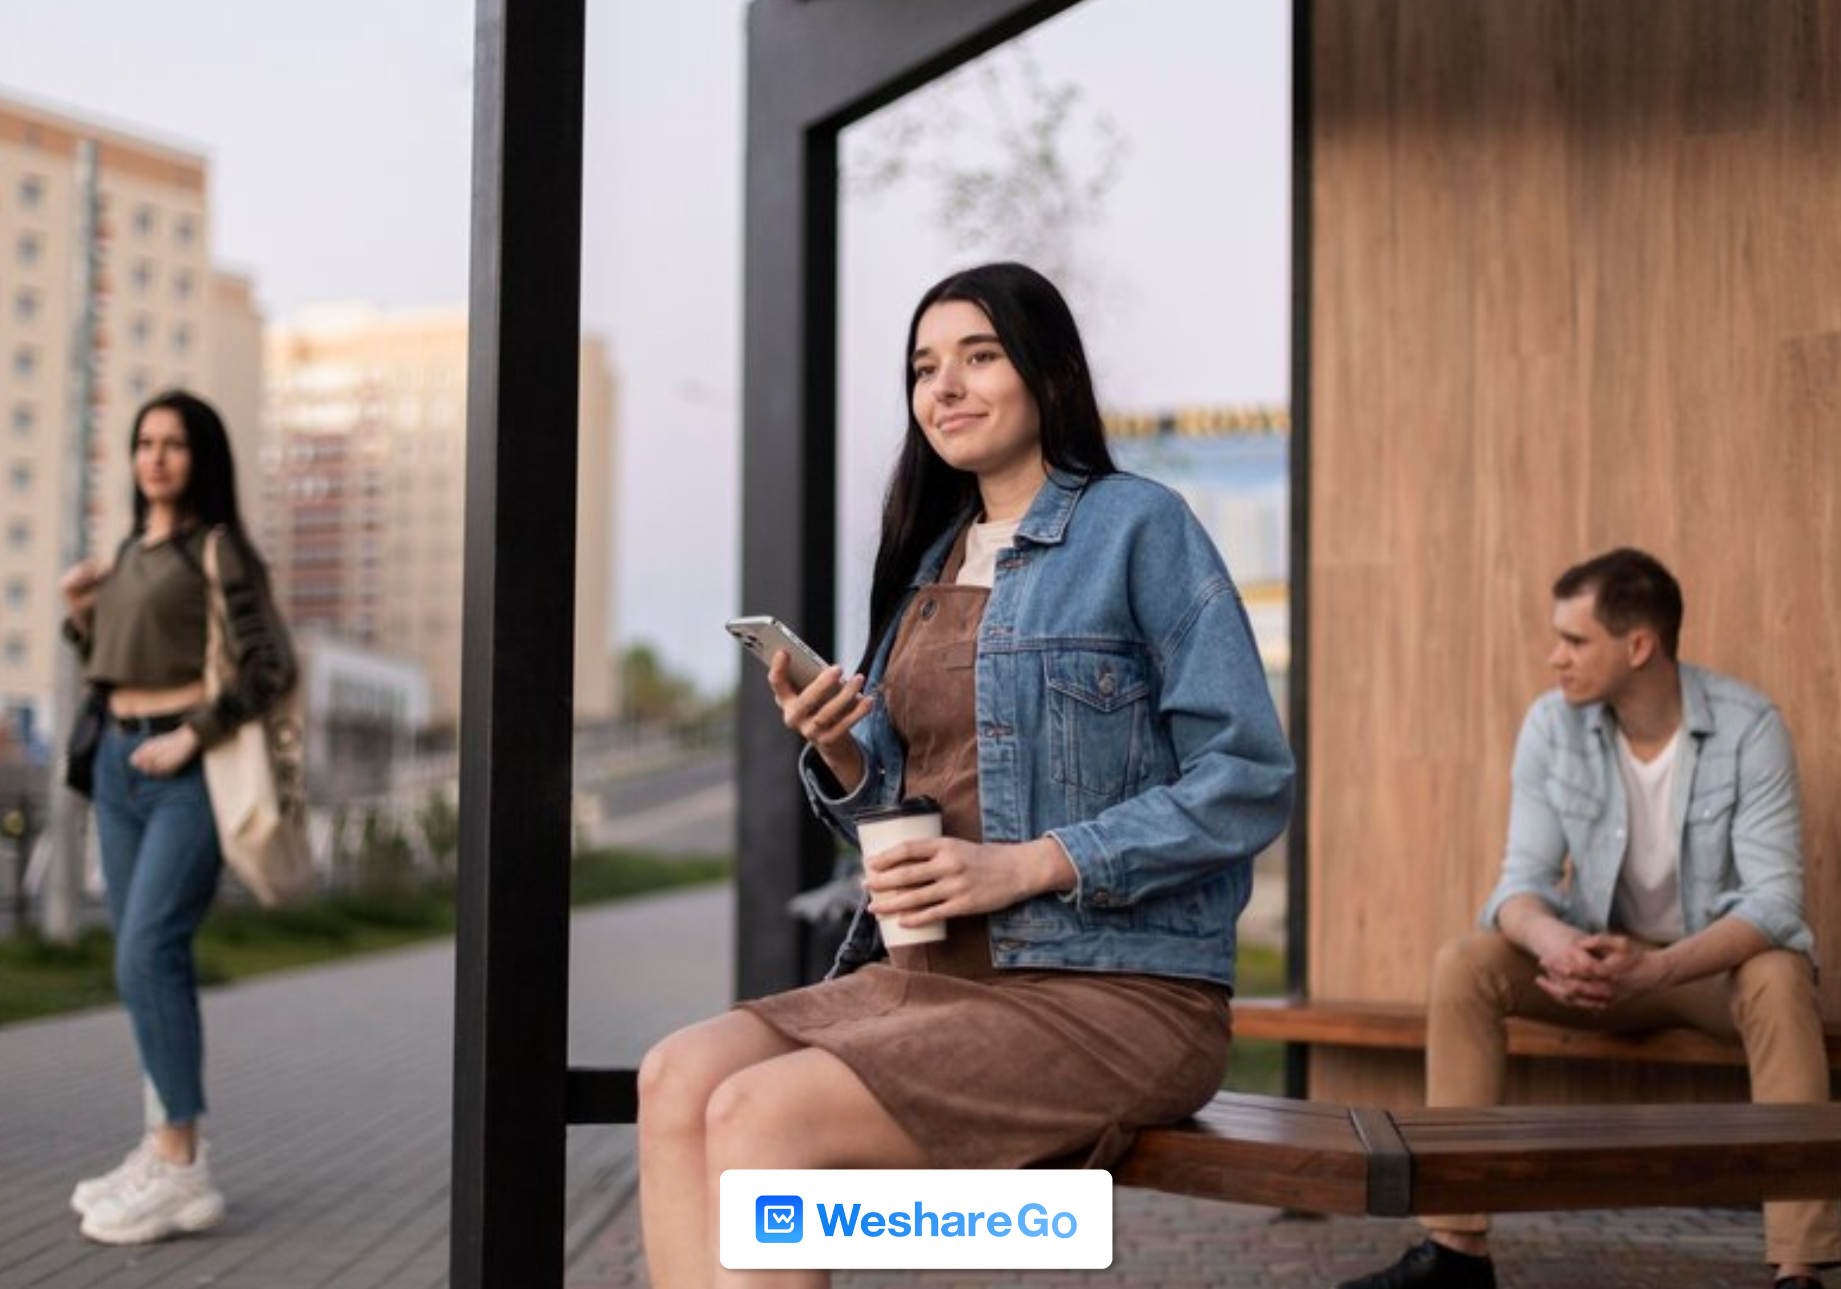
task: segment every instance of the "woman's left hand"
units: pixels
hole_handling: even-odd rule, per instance
[[[187,725],[173,731],[152,737],[140,745],[130,756],[130,762],[138,771],[153,777],[170,777],[184,768],[199,752],[199,743],[195,731]]]
[[[877,916],[899,916],[902,926],[917,927],[945,919],[1000,910],[1042,893],[1074,890],[1077,874],[1059,842],[1047,837],[1022,844],[981,844],[950,838],[909,841],[865,858],[865,885],[871,895],[870,911]]]

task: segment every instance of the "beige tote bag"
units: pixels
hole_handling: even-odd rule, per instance
[[[262,716],[243,723],[228,737],[203,753],[203,767],[223,856],[242,883],[263,906],[271,907],[304,899],[315,890],[316,880],[307,839],[304,783],[303,706],[298,682]],[[214,530],[206,540],[204,558],[210,593],[205,677],[207,697],[212,703],[234,681],[236,670],[227,635],[228,609],[219,572],[218,546],[223,530]]]

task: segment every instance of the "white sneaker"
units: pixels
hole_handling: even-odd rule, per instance
[[[124,1158],[120,1164],[108,1173],[80,1181],[72,1192],[70,1206],[77,1215],[85,1216],[104,1198],[143,1175],[156,1156],[151,1133],[142,1139]]]
[[[84,1218],[80,1228],[84,1236],[99,1243],[119,1245],[151,1243],[176,1234],[201,1232],[219,1224],[227,1213],[224,1199],[210,1178],[203,1142],[199,1142],[195,1161],[190,1165],[176,1165],[155,1154],[145,1171],[97,1202]]]

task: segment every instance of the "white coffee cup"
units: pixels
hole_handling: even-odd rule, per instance
[[[863,856],[872,856],[907,841],[936,838],[943,832],[940,805],[930,797],[913,797],[895,805],[867,809],[853,816]],[[898,921],[900,915],[877,918],[884,944],[889,947],[939,942],[946,938],[947,924],[944,920],[917,927],[905,927]]]

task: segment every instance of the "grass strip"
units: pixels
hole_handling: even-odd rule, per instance
[[[454,934],[456,919],[455,897],[451,888],[427,887],[403,890],[336,894],[300,906],[277,910],[218,903],[199,932],[196,962],[200,984],[211,985],[240,981],[266,973],[339,960]],[[104,927],[90,927],[72,947],[46,943],[32,927],[0,941],[0,1026],[115,1003],[112,933]],[[723,856],[673,856],[623,850],[589,850],[577,854],[571,877],[571,905],[579,908],[657,891],[729,879],[733,861]]]

